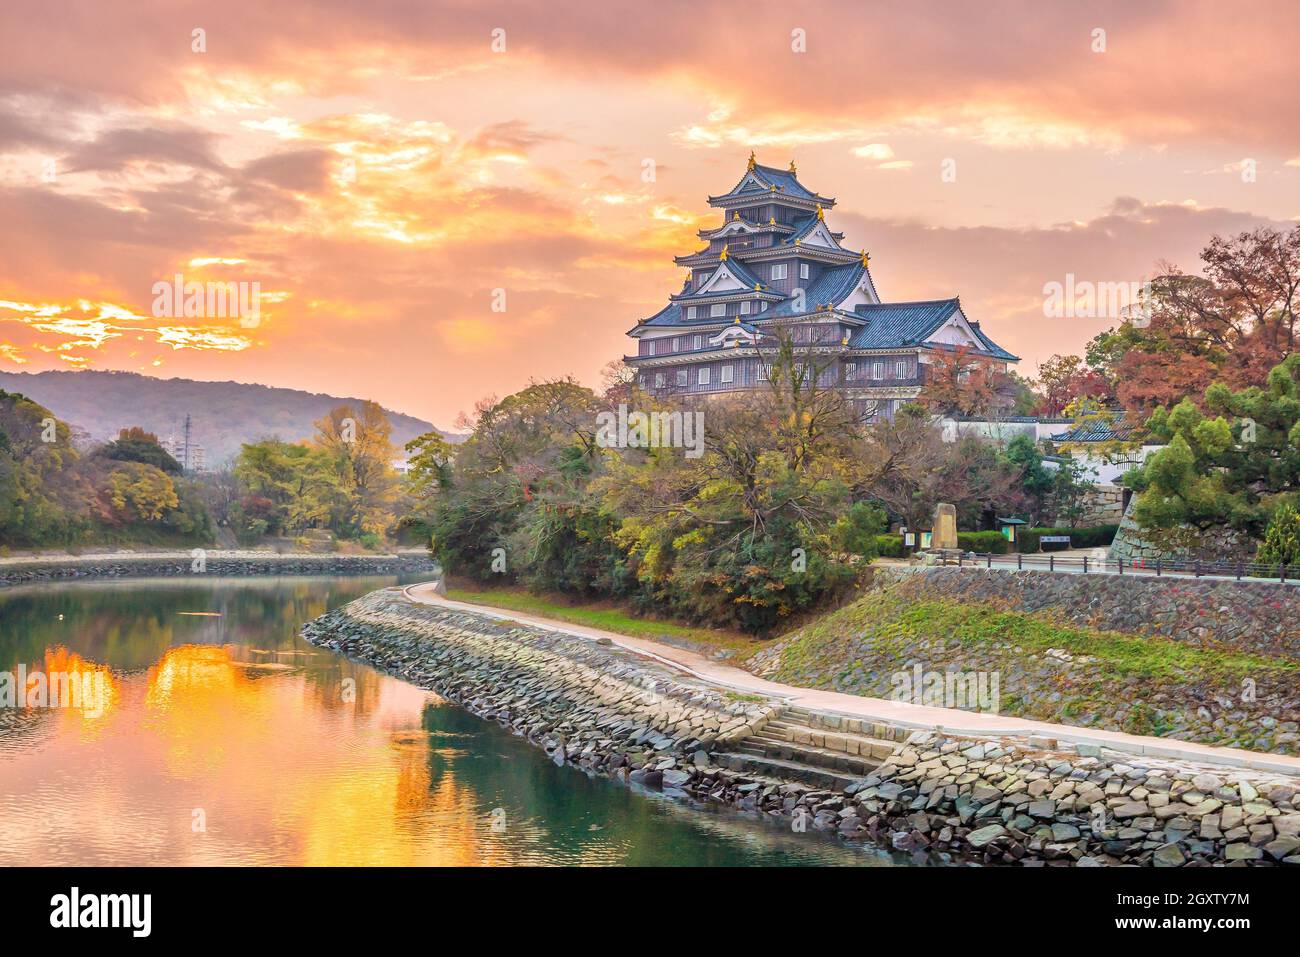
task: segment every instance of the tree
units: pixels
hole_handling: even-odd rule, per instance
[[[485,581],[495,574],[493,549],[501,548],[509,579],[519,576],[565,590],[590,591],[596,579],[580,580],[589,572],[599,578],[610,572],[604,559],[591,551],[606,555],[613,536],[592,536],[598,524],[585,484],[600,469],[601,458],[596,439],[597,415],[604,405],[593,392],[568,378],[532,384],[515,395],[480,402],[468,424],[473,432],[456,450],[441,490],[432,501],[433,553],[449,572]],[[444,452],[431,445],[427,476],[444,475],[438,462]]]
[[[1021,486],[1022,466],[1005,458],[994,445],[969,435],[951,443],[943,441],[942,432],[919,405],[904,405],[891,421],[875,425],[865,439],[865,449],[853,459],[863,462],[854,495],[880,501],[910,529],[929,528],[937,504],[947,502],[957,507],[959,522],[968,528],[978,527],[987,511],[1011,513],[1021,510],[1029,501]]]
[[[1060,462],[1052,480],[1052,503],[1055,513],[1055,521],[1073,528],[1086,511],[1088,497],[1096,488],[1096,482],[1087,477],[1088,471],[1082,462],[1067,454]]]
[[[687,459],[681,449],[660,448],[609,457],[609,474],[595,483],[605,510],[620,518],[616,537],[648,595],[686,617],[763,632],[852,580],[852,570],[836,560],[840,550],[830,531],[850,505],[849,468],[815,421],[818,413],[791,417],[790,410],[804,401],[788,395],[710,404],[703,456]],[[808,439],[813,432],[823,437],[817,442]],[[804,408],[820,407],[810,400]]]
[[[262,534],[296,531],[327,519],[327,513],[316,506],[321,497],[309,495],[309,470],[306,463],[312,451],[305,445],[285,443],[275,438],[243,445],[232,470],[245,493],[239,507],[233,510],[232,522],[245,539]]]
[[[382,536],[393,523],[395,516],[393,510],[399,491],[397,476],[392,463],[398,453],[391,442],[392,427],[384,410],[376,402],[364,401],[358,406],[338,406],[316,423],[318,434],[312,444],[323,453],[327,465],[317,473],[315,487],[333,492],[329,480],[335,478],[340,495],[329,495],[333,527],[348,536],[364,533]]]
[[[90,528],[89,506],[93,491],[79,469],[79,456],[72,445],[68,425],[55,419],[50,411],[20,394],[0,391],[0,543],[21,545],[68,544],[80,539]]]
[[[935,416],[993,417],[1005,414],[1016,404],[1018,389],[1015,382],[986,359],[966,346],[935,353],[928,367],[925,382],[917,401]]]
[[[1111,395],[1111,386],[1103,374],[1085,364],[1080,357],[1072,355],[1055,355],[1039,365],[1039,382],[1040,396],[1036,409],[1037,414],[1048,416],[1061,416],[1068,405],[1082,397],[1109,399]]]
[[[1263,384],[1270,370],[1294,351],[1300,291],[1300,229],[1299,225],[1286,232],[1267,227],[1229,237],[1213,236],[1201,254],[1203,276],[1187,275],[1171,264],[1159,264],[1160,273],[1151,283],[1141,313],[1095,339],[1088,349],[1089,362],[1103,370],[1113,383],[1122,406],[1148,414],[1160,405],[1173,406],[1187,396],[1197,400],[1216,379],[1234,390]]]
[[[1300,562],[1300,514],[1290,504],[1282,503],[1273,513],[1266,530],[1263,541],[1259,545],[1255,559],[1256,563],[1271,566],[1275,571],[1279,567],[1292,567]]]
[[[1026,496],[1026,508],[1031,524],[1037,524],[1047,508],[1050,496],[1057,488],[1057,472],[1047,467],[1044,456],[1037,443],[1029,435],[1019,434],[1010,441],[1003,453],[1004,459],[1019,472],[1020,487]]]
[[[183,470],[179,462],[160,445],[155,434],[147,432],[138,426],[120,430],[118,438],[102,447],[100,454],[109,459],[118,461],[135,462],[150,465],[170,475],[180,475]]]
[[[1187,397],[1171,409],[1158,408],[1146,422],[1150,433],[1168,445],[1148,458],[1144,466],[1129,473],[1125,480],[1141,493],[1134,507],[1134,518],[1145,528],[1170,530],[1185,525],[1200,529],[1223,524],[1259,536],[1272,509],[1300,493],[1300,354],[1293,353],[1270,371],[1265,388],[1253,386],[1234,392],[1222,383],[1214,383],[1206,391],[1199,405]],[[1210,419],[1201,407],[1218,415]]]
[[[136,462],[124,462],[108,472],[100,491],[104,506],[102,513],[107,520],[115,524],[127,524],[133,522],[155,523],[160,521],[168,511],[177,508],[180,503],[174,484],[168,475],[154,466]]]
[[[636,368],[619,359],[615,359],[607,363],[601,370],[601,397],[608,406],[615,406],[619,403],[633,401],[638,375]]]

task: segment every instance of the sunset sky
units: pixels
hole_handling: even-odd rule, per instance
[[[219,3],[6,0],[0,21],[0,368],[10,371],[90,368],[251,382],[367,397],[447,427],[478,399],[566,373],[596,385],[601,367],[629,350],[625,332],[682,286],[671,256],[701,247],[695,230],[719,222],[705,201],[740,179],[751,148],[765,165],[797,164],[801,182],[839,201],[829,218],[850,248],[869,250],[875,283],[885,301],[960,295],[966,312],[1033,372],[1052,353],[1076,351],[1111,319],[1044,319],[1043,284],[1057,280],[1143,281],[1163,259],[1195,271],[1198,252],[1212,234],[1300,221],[1299,3],[1269,3],[706,3],[320,2],[225,0]],[[152,286],[179,273],[186,279],[261,283],[261,319],[154,317]],[[506,289],[506,312],[492,312],[492,290]],[[792,50],[792,31],[804,31],[806,52]]]

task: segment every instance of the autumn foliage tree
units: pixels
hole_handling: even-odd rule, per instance
[[[1017,386],[1010,376],[967,346],[935,352],[927,368],[926,380],[917,402],[935,415],[973,417],[994,417],[1008,413],[1016,403]]]
[[[80,455],[73,446],[69,428],[43,407],[20,395],[0,391],[0,544],[29,546],[95,543],[146,542],[152,544],[206,544],[213,538],[210,519],[193,484],[179,475],[180,467],[158,444],[154,436],[138,428],[123,429],[118,439]]]
[[[1034,412],[1039,415],[1054,417],[1063,415],[1070,404],[1081,398],[1108,401],[1113,397],[1111,384],[1102,373],[1086,364],[1081,357],[1073,355],[1055,355],[1039,365],[1038,375],[1039,397]]]
[[[1263,385],[1271,369],[1295,351],[1297,311],[1300,306],[1300,229],[1299,225],[1285,232],[1266,226],[1230,237],[1213,237],[1201,254],[1202,275],[1188,275],[1172,265],[1161,264],[1161,275],[1152,281],[1141,315],[1098,337],[1089,347],[1089,358],[1114,384],[1123,407],[1148,413],[1160,405],[1171,406],[1190,396],[1197,402],[1215,380],[1234,390]]]

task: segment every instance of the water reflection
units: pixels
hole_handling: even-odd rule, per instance
[[[16,588],[0,593],[0,669],[84,670],[105,676],[108,703],[96,718],[74,708],[0,709],[0,864],[244,864],[379,865],[890,863],[889,859],[725,812],[699,811],[657,795],[643,795],[553,764],[525,743],[428,693],[306,644],[296,634],[302,622],[395,578],[283,578],[87,583]]]

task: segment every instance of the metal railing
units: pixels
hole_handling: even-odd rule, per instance
[[[1001,554],[968,552],[957,556],[956,565],[988,568],[1013,566],[1018,570],[1036,570],[1062,573],[1135,575],[1157,577],[1230,578],[1236,580],[1272,581],[1287,584],[1300,584],[1300,565],[1263,564],[1238,561],[1213,561],[1193,559],[1131,559],[1085,556],[1056,556],[1052,554]]]

